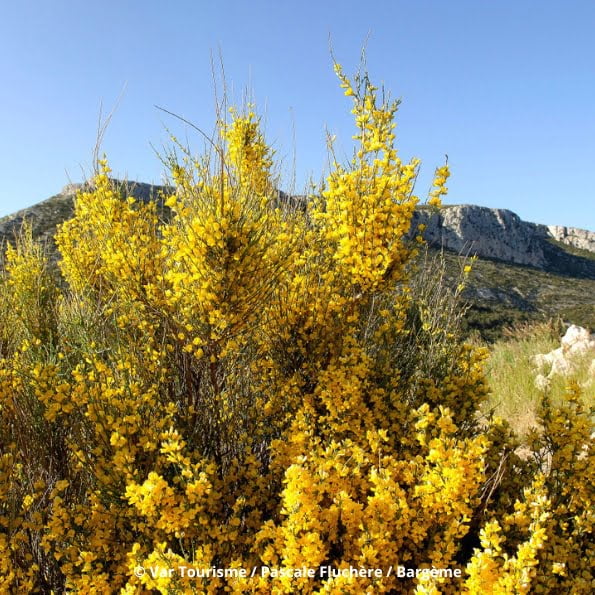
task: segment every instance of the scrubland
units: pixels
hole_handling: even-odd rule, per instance
[[[460,297],[473,263],[462,266],[460,284],[450,289],[437,263],[416,257],[422,238],[406,239],[417,198],[414,187],[419,161],[401,162],[395,147],[394,121],[397,106],[361,72],[350,80],[336,64],[339,83],[353,110],[356,148],[351,162],[338,164],[330,147],[332,171],[305,212],[276,199],[273,155],[261,133],[259,118],[250,107],[220,118],[211,151],[197,157],[175,140],[165,158],[176,193],[165,200],[173,216],[161,220],[154,205],[123,196],[110,182],[107,160],[101,160],[92,186],[77,195],[74,217],[58,231],[60,279],[54,277],[43,249],[25,228],[15,247],[8,247],[0,285],[0,585],[3,592],[160,593],[592,593],[594,467],[591,413],[580,379],[567,378],[554,397],[532,391],[528,355],[551,347],[550,337],[518,338],[490,349],[462,339]],[[438,167],[427,203],[436,208],[446,192],[447,164]]]

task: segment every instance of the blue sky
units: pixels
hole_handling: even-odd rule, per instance
[[[69,180],[79,181],[90,172],[101,104],[108,113],[122,96],[102,143],[115,175],[159,184],[165,170],[152,149],[168,146],[167,126],[199,153],[203,146],[201,138],[153,106],[160,105],[210,132],[214,125],[214,97],[210,55],[222,55],[230,100],[241,103],[247,88],[264,117],[266,134],[281,160],[286,189],[295,176],[295,192],[302,191],[309,176],[318,182],[326,169],[326,129],[337,135],[339,154],[347,156],[351,149],[350,103],[338,87],[329,51],[329,35],[335,56],[348,74],[355,72],[365,42],[370,76],[402,101],[397,117],[397,142],[402,158],[419,157],[423,164],[416,191],[424,198],[434,169],[448,153],[452,174],[446,201],[512,209],[527,221],[595,229],[595,35],[595,3],[591,0],[543,1],[515,0],[321,1],[277,1],[104,0],[98,3],[73,0],[24,0],[3,3],[0,25],[0,216],[40,201],[58,192]]]

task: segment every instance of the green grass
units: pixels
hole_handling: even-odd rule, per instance
[[[591,261],[595,261],[595,253],[588,250],[581,249],[573,246],[554,239],[550,237],[549,243],[574,256],[580,257]]]

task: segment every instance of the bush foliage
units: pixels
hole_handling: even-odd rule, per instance
[[[220,122],[214,151],[197,159],[179,145],[167,157],[176,192],[166,200],[172,217],[159,219],[155,205],[121,195],[111,182],[105,160],[91,189],[77,195],[75,215],[57,233],[62,280],[52,278],[43,251],[25,231],[15,247],[8,247],[0,288],[0,584],[3,592],[322,593],[460,593],[592,592],[594,464],[590,420],[574,385],[561,409],[542,404],[541,431],[531,436],[531,457],[519,458],[513,433],[501,420],[479,425],[477,413],[488,392],[482,368],[485,353],[462,342],[457,331],[456,296],[412,266],[418,243],[407,239],[417,197],[413,192],[419,162],[402,163],[393,144],[396,103],[384,99],[363,73],[351,80],[336,66],[340,84],[353,103],[357,146],[350,164],[335,163],[321,194],[303,211],[277,200],[272,157],[253,111],[232,112],[229,122]],[[428,202],[439,206],[449,171],[439,166]],[[314,569],[314,576],[265,575],[263,569]],[[382,569],[381,575],[325,574],[325,569]],[[211,570],[210,576],[187,578],[178,571],[182,566]],[[427,569],[416,576],[398,576],[397,568]],[[219,570],[248,569],[247,576],[220,576]],[[459,578],[429,571],[459,568]]]

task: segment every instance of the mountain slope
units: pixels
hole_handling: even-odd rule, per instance
[[[475,329],[486,339],[495,339],[503,327],[516,322],[554,317],[595,329],[595,233],[571,228],[540,225],[523,221],[511,211],[468,205],[449,205],[437,210],[421,206],[416,212],[412,229],[423,223],[425,227],[423,234],[432,252],[444,248],[444,264],[450,284],[457,285],[464,259],[460,254],[477,255],[463,295],[469,304],[466,321],[469,330]],[[13,240],[25,219],[30,222],[35,237],[47,243],[54,260],[58,258],[53,242],[53,236],[59,224],[72,216],[74,211],[74,198],[81,185],[69,185],[58,194],[29,208],[0,219],[0,244]],[[172,192],[171,188],[140,183],[127,183],[115,181],[126,195],[131,195],[141,201],[156,200],[163,218],[168,216],[168,209],[163,206],[163,196]],[[303,198],[287,196],[280,191],[279,200],[303,204]]]

